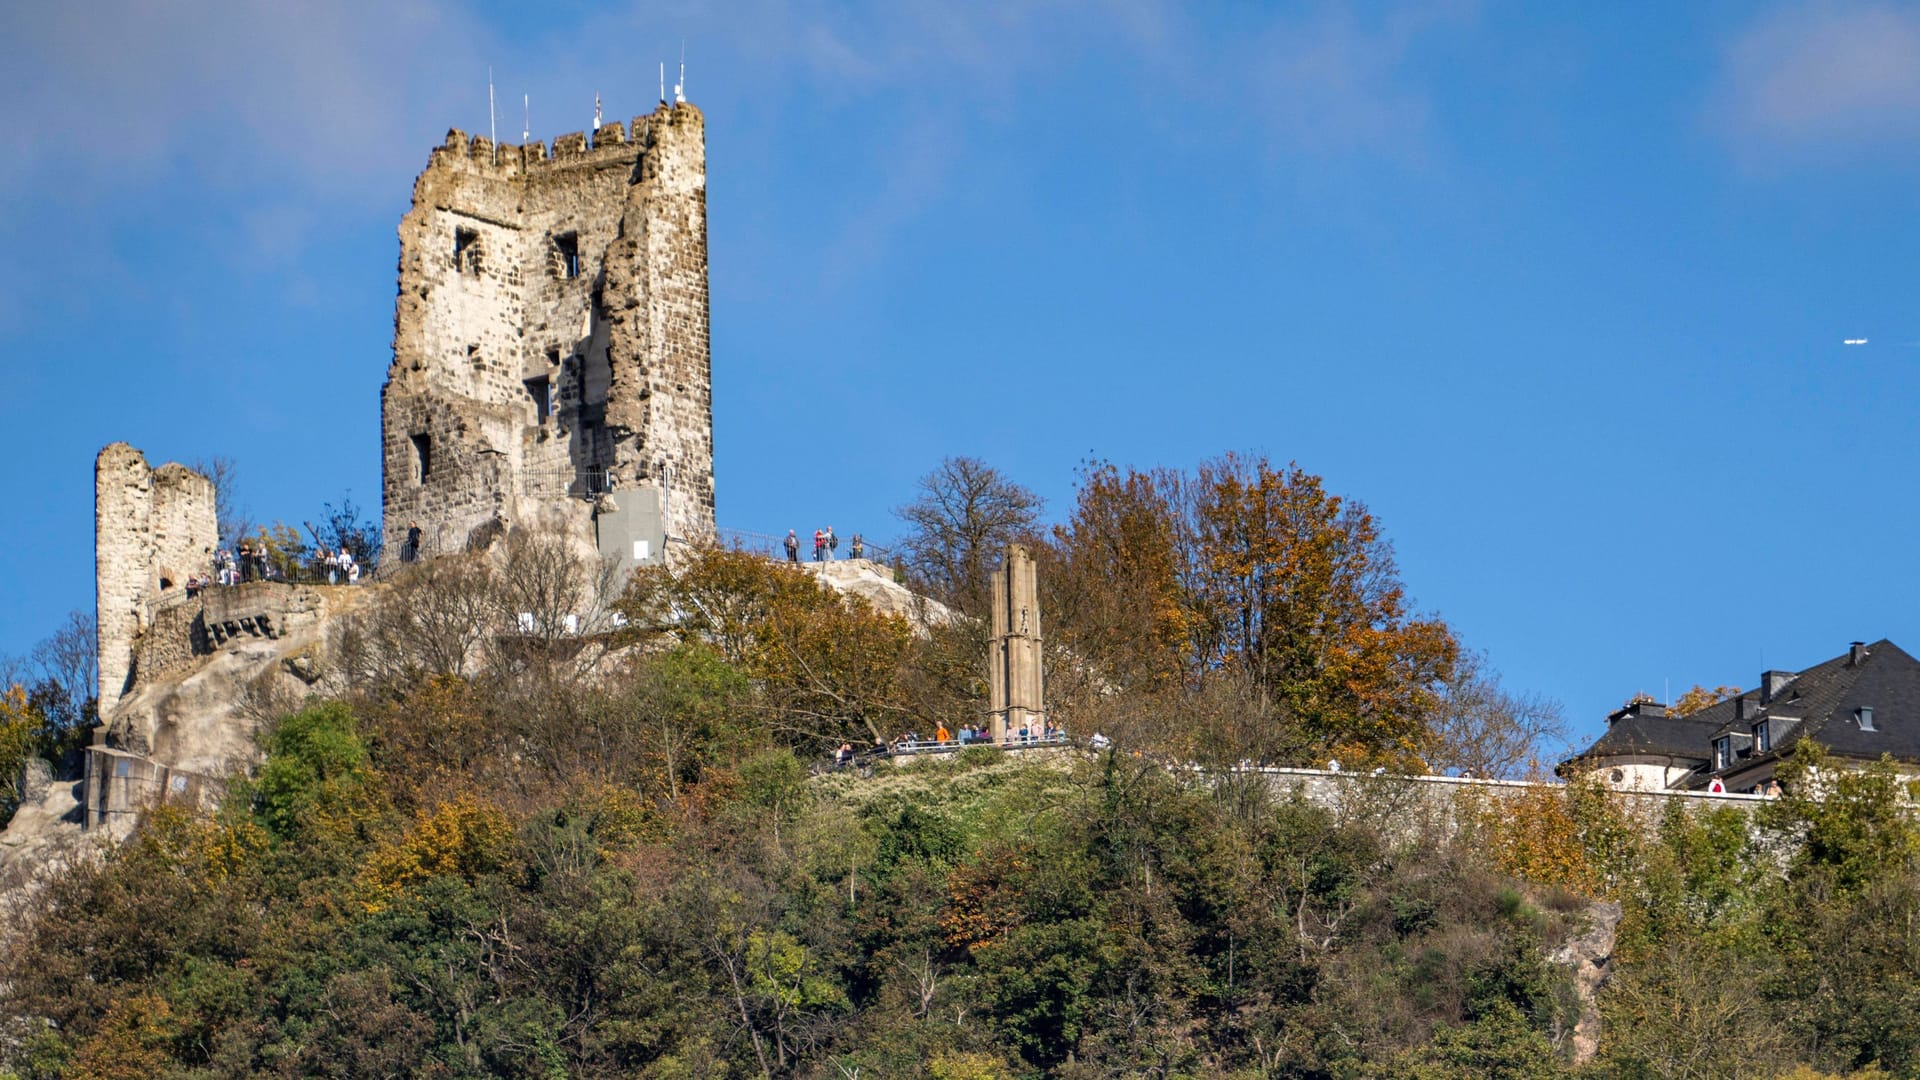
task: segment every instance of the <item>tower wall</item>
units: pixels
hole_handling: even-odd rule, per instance
[[[207,477],[176,463],[151,470],[140,451],[123,442],[106,446],[96,458],[96,610],[99,656],[99,711],[107,717],[136,677],[135,660],[137,640],[151,625],[158,606],[184,594],[188,577],[209,575],[217,533],[214,486]]]
[[[703,117],[684,107],[653,117],[644,136],[647,146],[636,183],[629,190],[625,226],[607,261],[612,387],[609,396],[608,424],[637,436],[621,448],[622,479],[656,482],[661,488],[668,537],[710,536],[714,526],[713,456]]]
[[[389,551],[398,552],[410,524],[419,524],[427,552],[457,550],[498,525],[542,521],[590,533],[595,494],[650,488],[670,497],[670,534],[712,530],[710,367],[707,328],[703,120],[694,107],[679,103],[633,121],[632,132],[617,122],[546,145],[501,146],[453,131],[416,182],[413,205],[403,220],[393,362],[383,394],[384,519]]]

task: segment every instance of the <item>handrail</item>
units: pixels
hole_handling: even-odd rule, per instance
[[[717,538],[724,545],[764,555],[777,561],[785,559],[785,536],[723,527],[716,529]],[[829,550],[826,561],[839,561],[857,557],[880,563],[891,563],[895,553],[889,547],[862,540],[862,553],[855,557],[852,553],[851,538],[840,535],[841,547],[837,550]],[[814,562],[812,540],[809,536],[796,536],[799,541],[798,561]]]

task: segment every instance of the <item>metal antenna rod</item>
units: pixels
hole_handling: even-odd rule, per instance
[[[663,104],[667,101],[664,77],[664,62],[660,62],[660,90],[659,101]]]
[[[490,141],[493,145],[491,151],[494,164],[497,164],[497,128],[495,104],[495,93],[491,65],[488,72],[489,88]]]
[[[522,142],[524,146],[530,139],[530,95],[523,93],[523,137]]]

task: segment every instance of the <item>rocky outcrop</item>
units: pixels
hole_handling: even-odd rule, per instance
[[[1601,1019],[1597,998],[1598,991],[1610,974],[1612,957],[1622,912],[1620,904],[1608,902],[1594,902],[1582,915],[1584,929],[1563,943],[1548,956],[1551,961],[1569,970],[1579,1005],[1579,1014],[1571,1039],[1573,1064],[1582,1065],[1591,1060],[1598,1048],[1601,1031]]]
[[[863,598],[878,612],[905,616],[922,633],[929,627],[946,624],[956,617],[952,611],[939,603],[913,592],[897,581],[891,568],[867,559],[848,559],[798,564],[838,592]]]
[[[17,809],[7,828],[0,832],[0,926],[20,925],[23,905],[30,902],[36,886],[68,865],[77,852],[94,849],[98,844],[81,831],[80,781],[52,781],[42,762],[34,792]]]
[[[260,720],[295,707],[310,694],[330,690],[327,656],[330,632],[337,618],[363,607],[378,590],[372,586],[319,586],[260,582],[210,590],[200,597],[190,617],[155,624],[154,633],[171,632],[184,637],[175,650],[191,654],[141,682],[110,712],[88,752],[87,779],[82,794],[87,825],[119,826],[145,804],[161,797],[181,797],[200,804],[218,800],[228,774],[251,765],[257,753],[256,726]],[[141,649],[161,647],[142,640]]]

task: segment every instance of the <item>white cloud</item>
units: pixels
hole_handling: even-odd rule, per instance
[[[1824,3],[1790,5],[1771,11],[1743,29],[1728,43],[1710,115],[1737,151],[1752,158],[1920,149],[1920,9],[1882,4]]]
[[[212,0],[183,4],[103,0],[89,4],[9,4],[0,15],[0,39],[9,42],[0,100],[19,138],[0,171],[0,190],[30,183],[70,197],[88,198],[178,168],[216,188],[271,181],[329,195],[348,192],[390,172],[419,119],[419,107],[445,106],[456,73],[470,75],[483,33],[463,16],[428,0],[291,4]]]

